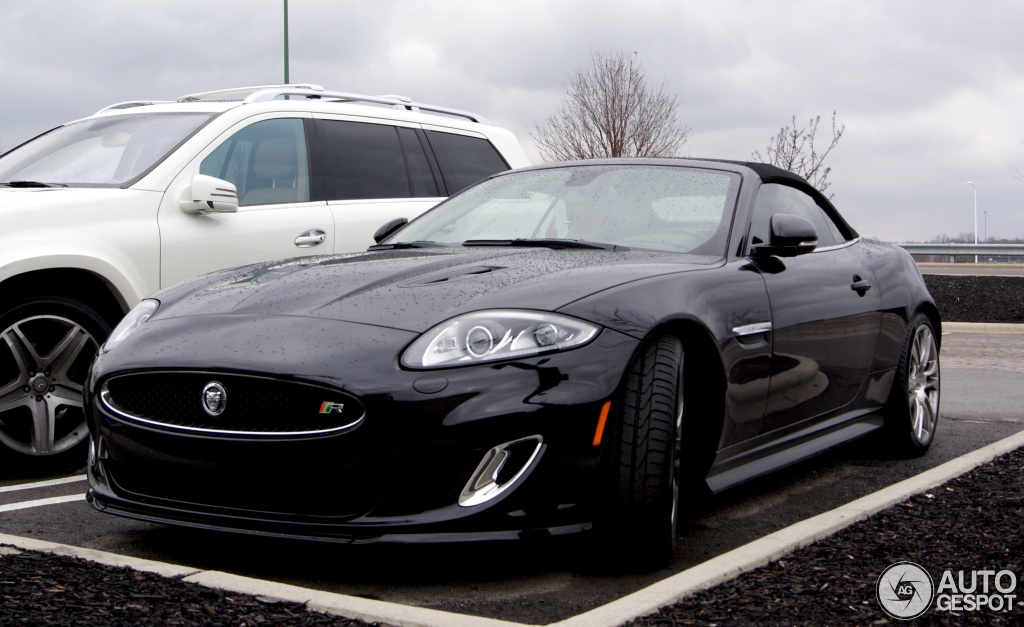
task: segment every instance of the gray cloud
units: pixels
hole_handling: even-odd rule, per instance
[[[682,115],[693,127],[687,155],[745,159],[765,147],[770,137],[796,113],[799,122],[837,110],[848,131],[832,158],[835,202],[861,233],[896,240],[918,240],[973,231],[973,197],[967,179],[977,183],[979,212],[989,211],[989,235],[1024,236],[1024,184],[1013,179],[1015,166],[1024,168],[1024,134],[1018,110],[1024,95],[1024,48],[1020,35],[1024,6],[1010,0],[975,3],[921,0],[787,1],[782,2],[641,0],[632,3],[555,0],[490,3],[468,0],[344,2],[333,0],[290,1],[291,80],[319,83],[334,90],[405,94],[419,100],[477,111],[516,132],[534,158],[530,129],[553,110],[561,96],[566,75],[597,50],[634,50],[653,79],[679,94]],[[150,0],[143,2],[53,0],[43,3],[19,3],[0,9],[0,84],[4,85],[0,146],[8,148],[62,122],[87,115],[112,102],[142,98],[171,99],[187,93],[241,85],[278,83],[283,79],[281,0]]]

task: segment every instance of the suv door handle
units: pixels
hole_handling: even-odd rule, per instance
[[[869,281],[861,279],[862,278],[856,275],[853,277],[854,281],[851,285],[851,290],[856,291],[860,296],[864,296],[867,290],[871,289],[871,284]]]
[[[309,248],[320,244],[326,241],[327,237],[327,233],[319,229],[313,229],[300,234],[294,241],[295,245],[300,248]]]

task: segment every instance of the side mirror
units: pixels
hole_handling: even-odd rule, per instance
[[[408,218],[401,217],[389,221],[383,225],[374,233],[373,238],[376,244],[380,242],[394,233],[409,222]]]
[[[179,201],[180,208],[187,213],[195,214],[218,213],[232,213],[238,210],[238,204],[237,189],[235,185],[227,181],[206,175],[199,174],[193,178],[191,186],[185,188]]]
[[[781,257],[791,257],[811,252],[816,248],[818,239],[816,230],[813,224],[805,218],[799,216],[787,214],[774,214],[771,219],[770,225],[771,231],[771,240],[769,244],[757,246],[754,250],[755,254],[774,255]]]

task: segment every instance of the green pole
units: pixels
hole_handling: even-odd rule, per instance
[[[289,84],[289,53],[288,30],[288,0],[284,0],[284,83]]]

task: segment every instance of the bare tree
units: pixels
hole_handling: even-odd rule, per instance
[[[1014,170],[1015,174],[1014,174],[1013,178],[1019,181],[1024,182],[1024,171],[1017,167],[1015,167]],[[1024,141],[1019,142],[1024,146]]]
[[[752,155],[751,160],[770,164],[800,175],[823,193],[828,189],[832,182],[827,179],[832,169],[824,165],[825,159],[838,144],[845,130],[845,125],[837,125],[837,112],[833,110],[832,123],[832,138],[827,148],[822,152],[815,144],[816,136],[821,116],[810,119],[808,125],[802,128],[798,128],[795,114],[792,118],[792,127],[787,126],[780,129],[779,133],[771,139],[764,156],[757,150]]]
[[[650,157],[675,155],[687,140],[690,127],[679,121],[677,113],[678,104],[677,97],[668,93],[664,84],[654,87],[648,84],[644,69],[635,56],[620,52],[592,52],[590,67],[576,69],[569,77],[566,96],[551,116],[531,133],[545,161],[635,156]]]

